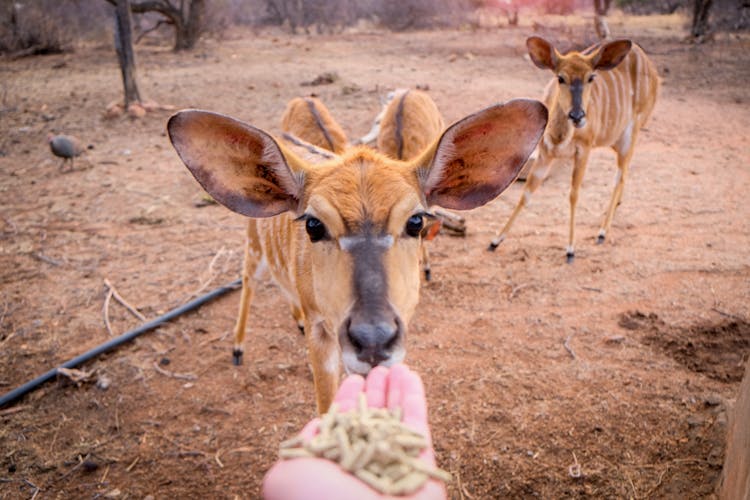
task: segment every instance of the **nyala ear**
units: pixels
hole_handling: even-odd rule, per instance
[[[540,102],[535,100],[520,99],[493,106],[465,118],[449,127],[435,144],[426,150],[416,162],[417,174],[428,204],[452,209],[465,210],[480,206],[494,199],[513,182],[544,132],[547,121],[547,108]]]
[[[616,40],[603,45],[593,57],[592,62],[594,69],[601,70],[609,70],[614,68],[622,62],[629,52],[632,46],[632,42],[629,40]]]
[[[542,38],[538,37],[531,37],[527,39],[526,43],[529,55],[536,66],[542,69],[548,69],[555,70],[559,58],[559,54],[553,46],[549,42]]]
[[[295,210],[301,197],[304,178],[304,164],[295,157],[283,153],[276,141],[267,133],[250,125],[221,114],[197,110],[185,110],[177,113],[169,119],[167,127],[170,139],[179,156],[193,175],[209,194],[221,204],[238,213],[252,217],[268,217],[290,210]]]

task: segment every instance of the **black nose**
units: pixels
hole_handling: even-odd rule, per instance
[[[380,321],[378,322],[354,322],[350,323],[347,334],[348,339],[351,344],[358,359],[373,366],[375,366],[389,359],[393,349],[397,342],[400,335],[400,329],[396,321]]]
[[[581,109],[572,109],[569,114],[569,118],[576,124],[581,122],[585,116],[585,112]]]

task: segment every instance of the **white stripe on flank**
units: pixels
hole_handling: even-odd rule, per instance
[[[637,51],[633,51],[635,57],[636,63],[636,72],[633,84],[634,86],[634,91],[636,102],[639,102],[642,98],[643,89],[641,85],[638,84],[642,81],[641,80],[642,63],[640,55]]]
[[[615,112],[613,117],[619,115],[620,111],[621,111],[620,106],[621,103],[620,98],[620,90],[619,83],[616,78],[615,69],[611,73],[612,81],[611,86],[614,96],[614,101],[615,107],[614,112]]]
[[[606,126],[609,114],[609,89],[610,85],[608,80],[608,76],[605,71],[602,75],[601,95],[601,99],[599,104],[601,107],[600,117],[600,121],[599,126],[602,127]]]
[[[643,80],[642,84],[643,90],[643,94],[642,99],[647,101],[647,96],[651,91],[650,77],[651,78],[650,72],[650,68],[648,65],[646,59],[643,62],[644,71],[643,69]]]
[[[253,279],[257,281],[263,278],[264,274],[268,268],[268,264],[265,255],[263,255],[260,261],[257,266],[253,276]]]
[[[631,117],[631,119],[626,126],[620,141],[619,147],[622,154],[626,154],[630,149],[632,145],[632,136],[634,123]],[[619,169],[618,174],[619,176]]]

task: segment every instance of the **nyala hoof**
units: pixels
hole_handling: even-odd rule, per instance
[[[233,365],[238,366],[242,365],[243,361],[243,351],[239,349],[234,349],[232,354],[233,360]]]

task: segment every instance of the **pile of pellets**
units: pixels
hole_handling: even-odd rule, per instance
[[[320,457],[338,463],[341,468],[351,473],[376,490],[387,495],[407,495],[419,490],[431,477],[448,483],[451,478],[450,474],[419,459],[420,452],[428,446],[427,439],[402,423],[400,408],[392,411],[382,408],[368,408],[365,397],[362,393],[356,410],[340,413],[336,404],[321,418],[318,434],[305,443],[301,436],[280,443],[280,458],[285,459],[305,457]]]

